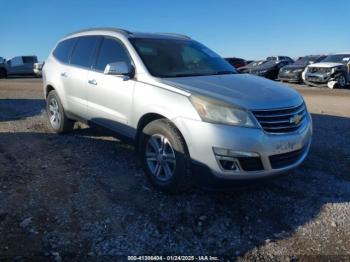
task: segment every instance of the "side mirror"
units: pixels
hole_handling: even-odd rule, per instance
[[[106,65],[104,72],[104,74],[108,75],[125,76],[129,76],[130,78],[134,76],[134,69],[132,65],[129,65],[125,62],[114,62],[116,63],[111,63]]]

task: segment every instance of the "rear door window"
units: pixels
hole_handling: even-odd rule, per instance
[[[95,36],[85,36],[83,37],[79,37],[71,55],[70,64],[88,68],[91,67],[92,63],[92,59],[95,52],[99,37]]]
[[[93,68],[98,71],[104,71],[105,68],[107,64],[118,62],[125,62],[130,65],[131,61],[127,52],[122,43],[117,40],[111,38],[105,37],[103,40],[96,62]]]
[[[60,61],[64,63],[69,63],[69,60],[72,49],[76,40],[76,38],[70,38],[59,43],[53,52],[53,55]]]

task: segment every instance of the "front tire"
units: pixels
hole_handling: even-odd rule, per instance
[[[347,84],[346,76],[344,74],[340,74],[336,79],[338,84],[338,87],[341,88],[345,88]]]
[[[49,122],[53,130],[57,133],[65,133],[73,130],[74,125],[74,121],[68,119],[65,113],[64,109],[57,93],[55,90],[53,90],[49,92],[49,93],[46,100],[47,102],[47,108],[46,106],[47,113],[49,120]]]
[[[151,122],[145,126],[140,137],[140,156],[145,173],[150,182],[158,189],[171,193],[175,193],[183,191],[189,188],[192,184],[191,178],[190,158],[186,144],[179,131],[168,119],[159,119]]]
[[[0,79],[5,78],[7,78],[7,74],[6,70],[1,68],[0,71]]]

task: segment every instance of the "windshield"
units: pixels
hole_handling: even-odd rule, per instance
[[[131,38],[130,41],[140,56],[148,70],[153,76],[160,77],[175,77],[198,76],[209,75],[228,74],[232,74],[236,73],[235,68],[217,54],[200,43],[190,40],[161,39],[141,38]]]
[[[264,68],[270,68],[282,62],[279,61],[271,60],[269,60],[263,63],[261,63],[257,66],[255,67]]]
[[[248,64],[247,67],[254,67],[258,66],[267,62],[267,60],[262,60],[258,61],[254,61]]]
[[[331,55],[327,56],[324,60],[321,61],[323,62],[329,62],[342,63],[347,64],[345,63],[349,62],[350,54],[341,54],[337,55]],[[342,60],[345,58],[348,58],[347,61]]]
[[[301,65],[305,65],[309,64],[310,61],[315,62],[317,59],[317,57],[311,57],[305,56],[307,57],[302,57],[296,60],[294,64]]]
[[[277,60],[277,57],[267,57],[266,60],[268,61]]]
[[[297,60],[296,60],[294,64],[301,65],[305,65],[305,66],[311,63],[312,61],[312,63],[316,63],[322,61],[326,57],[324,56],[304,56],[306,57],[301,57]]]

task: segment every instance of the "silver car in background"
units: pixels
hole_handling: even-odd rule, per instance
[[[72,130],[75,120],[101,125],[134,140],[146,174],[154,186],[166,191],[173,192],[181,191],[196,183],[211,187],[227,184],[234,181],[256,179],[284,173],[298,166],[305,158],[309,150],[312,134],[312,121],[302,97],[298,92],[283,85],[260,77],[244,74],[237,74],[235,69],[217,54],[203,45],[183,35],[134,33],[119,29],[104,29],[85,30],[67,36],[60,40],[45,62],[42,73],[49,120],[54,131],[62,133]]]

